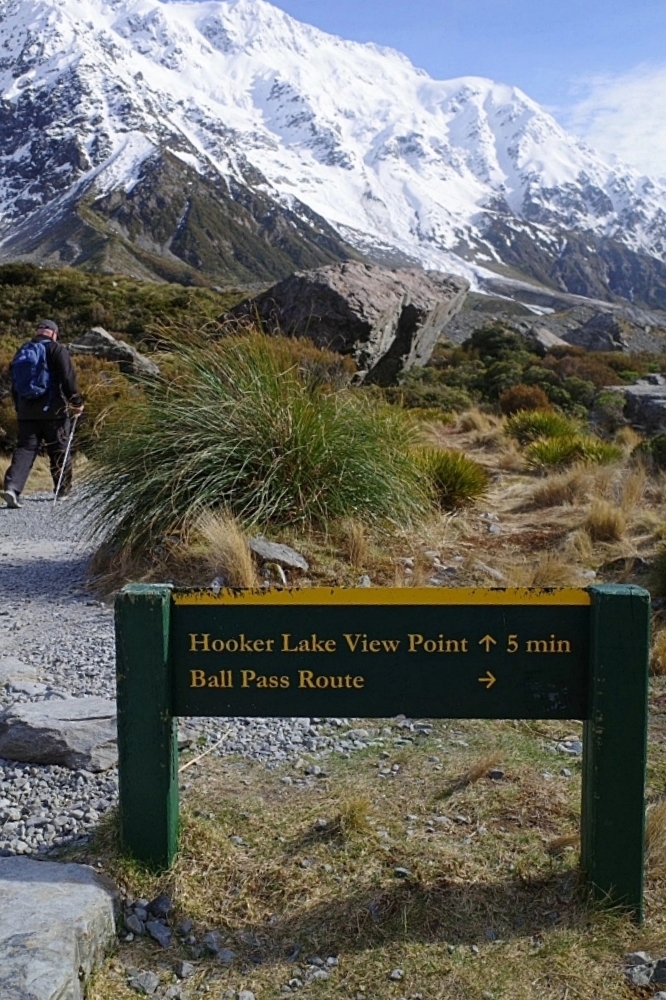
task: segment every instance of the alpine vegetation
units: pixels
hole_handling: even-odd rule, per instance
[[[366,522],[411,523],[430,507],[428,484],[409,448],[415,431],[409,416],[365,391],[335,387],[321,377],[328,356],[322,351],[322,365],[299,364],[297,343],[253,333],[216,342],[192,339],[174,357],[174,374],[146,384],[144,393],[136,397],[106,435],[85,493],[93,500],[91,529],[113,549],[145,554],[174,535],[185,539],[208,510],[231,514],[242,523],[281,526],[297,523],[325,524],[334,519],[351,517]]]
[[[447,511],[469,505],[485,494],[489,486],[490,478],[485,468],[476,461],[461,452],[434,447],[421,447],[416,453],[419,462],[431,483],[439,506]]]

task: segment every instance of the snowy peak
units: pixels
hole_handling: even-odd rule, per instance
[[[626,168],[613,167],[568,134],[547,113],[517,88],[476,77],[436,82],[395,50],[343,40],[297,21],[264,0],[165,2],[158,0],[5,0],[0,17],[0,126],[5,141],[0,157],[0,232],[11,233],[42,207],[95,190],[99,198],[116,189],[130,194],[144,162],[158,152],[176,156],[201,177],[215,178],[237,193],[249,187],[285,210],[326,220],[340,235],[368,253],[391,252],[433,268],[456,270],[474,279],[515,259],[517,245],[536,244],[557,263],[571,233],[647,255],[662,264],[666,258],[666,186]],[[555,284],[570,281],[559,268]]]

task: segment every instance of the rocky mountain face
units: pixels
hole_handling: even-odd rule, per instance
[[[268,283],[293,271],[356,258],[458,273],[475,287],[519,295],[518,279],[542,290],[666,309],[666,185],[612,166],[563,131],[553,118],[516,88],[474,77],[436,82],[394,50],[344,41],[301,23],[262,0],[182,0],[2,0],[0,16],[0,260],[21,257],[195,282],[201,274],[224,281]]]

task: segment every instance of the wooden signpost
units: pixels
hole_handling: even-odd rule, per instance
[[[131,585],[119,594],[116,605],[120,814],[122,845],[135,858],[154,867],[170,867],[178,846],[178,791],[176,721],[179,716],[326,717],[387,718],[401,713],[416,718],[584,719],[581,833],[583,871],[596,894],[628,907],[642,920],[643,890],[647,700],[650,598],[648,592],[634,586],[598,586],[586,590],[400,589],[327,589],[213,592],[177,592],[167,586]]]

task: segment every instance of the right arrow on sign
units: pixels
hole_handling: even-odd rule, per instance
[[[496,640],[490,635],[488,634],[478,641],[480,645],[485,645],[485,651],[489,653],[491,646],[497,644],[497,640]]]
[[[486,685],[488,691],[496,682],[496,677],[489,671],[487,671],[485,676],[478,678],[479,682]]]

